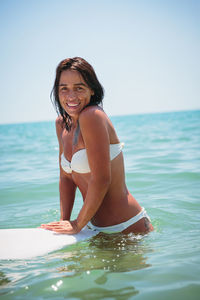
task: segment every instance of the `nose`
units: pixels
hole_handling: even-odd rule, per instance
[[[72,90],[68,92],[67,97],[68,100],[72,100],[76,99],[76,93]]]

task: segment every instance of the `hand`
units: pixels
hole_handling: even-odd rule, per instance
[[[40,228],[41,228],[54,231],[55,232],[63,234],[75,234],[79,232],[80,232],[80,230],[77,225],[77,221],[76,220],[72,221],[62,220],[62,221],[47,223],[49,224],[41,224]]]

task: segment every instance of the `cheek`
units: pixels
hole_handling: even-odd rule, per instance
[[[88,95],[87,100],[87,104],[89,104],[90,103],[91,95]]]
[[[90,100],[93,94],[90,92],[88,94],[88,99]]]
[[[60,104],[62,100],[62,98],[63,98],[61,94],[59,92],[58,97]]]
[[[65,104],[65,102],[63,98],[64,97],[59,97],[59,102],[62,108],[64,108]]]
[[[91,94],[89,93],[85,93],[84,95],[80,95],[79,99],[83,101],[85,101],[89,103],[90,102]]]
[[[63,103],[62,98],[59,98],[59,102],[62,107],[63,107]]]

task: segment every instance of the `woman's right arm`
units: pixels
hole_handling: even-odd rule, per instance
[[[70,220],[70,218],[72,210],[74,203],[76,188],[76,186],[73,181],[71,177],[71,176],[64,172],[61,166],[61,155],[63,152],[63,146],[61,138],[63,130],[62,121],[61,117],[56,118],[56,130],[59,146],[59,156],[60,176],[59,182],[60,202],[60,220]]]
[[[59,184],[60,200],[60,220],[70,220],[70,218],[72,210],[74,203],[76,188],[76,187],[72,180],[66,177],[60,176]]]

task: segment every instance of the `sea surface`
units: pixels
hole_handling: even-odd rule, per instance
[[[126,179],[129,190],[146,209],[151,218],[155,231],[145,236],[137,238],[132,235],[123,235],[95,237],[41,257],[27,260],[12,260],[0,261],[0,299],[39,299],[81,299],[85,300],[112,299],[124,300],[129,299],[176,299],[200,299],[200,111],[186,111],[169,113],[120,116],[111,118],[120,139],[126,145],[123,150],[126,170]],[[0,125],[0,228],[31,228],[36,227],[43,223],[59,219],[58,166],[58,147],[54,122],[42,122],[6,125]],[[81,194],[77,192],[73,216],[76,216],[82,204]]]

